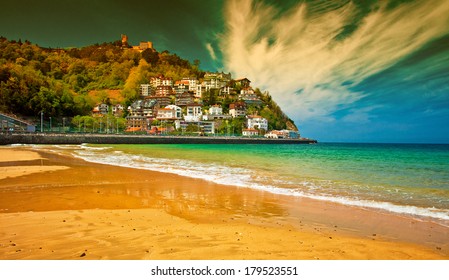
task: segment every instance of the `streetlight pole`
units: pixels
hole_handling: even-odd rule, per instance
[[[49,127],[50,129],[50,134],[52,131],[52,120],[51,116],[49,117],[50,123]]]
[[[43,133],[43,111],[41,111],[41,133]]]

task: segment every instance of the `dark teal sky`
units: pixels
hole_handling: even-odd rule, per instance
[[[202,67],[213,70],[218,66],[211,59],[205,46],[205,40],[214,40],[214,34],[223,29],[223,6],[221,1],[153,0],[78,0],[74,1],[62,0],[20,0],[8,1],[2,0],[0,12],[0,35],[12,39],[25,39],[44,47],[80,47],[96,43],[108,42],[119,40],[121,34],[128,34],[130,43],[136,45],[141,41],[152,41],[158,51],[168,50],[192,61],[199,58],[202,62]]]
[[[0,12],[0,35],[12,39],[28,40],[44,47],[77,47],[118,40],[121,33],[128,34],[131,45],[151,40],[158,51],[168,50],[189,60],[200,59],[202,68],[206,70],[231,72],[234,77],[248,77],[254,86],[270,92],[274,99],[295,122],[304,136],[315,138],[321,141],[449,143],[449,1],[445,0],[307,0],[303,1],[247,0],[194,1],[180,0],[86,0],[74,1],[52,0],[2,0]]]

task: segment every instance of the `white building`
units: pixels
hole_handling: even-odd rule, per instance
[[[207,121],[218,120],[230,119],[233,117],[230,115],[225,115],[224,116],[222,107],[219,105],[214,105],[210,107],[208,111],[208,114],[204,115],[203,116],[203,120]]]
[[[196,92],[198,83],[198,80],[196,78],[186,77],[188,78],[184,78],[180,81],[186,82],[188,83],[189,91]]]
[[[230,82],[231,78],[231,74],[226,74],[222,72],[221,73],[217,72],[215,73],[211,72],[207,72],[204,77],[204,79],[202,85],[203,86],[205,91],[207,91],[211,89],[214,89],[226,88],[225,90],[227,92],[229,92],[229,88],[226,87],[229,82]]]
[[[167,78],[161,75],[161,76],[156,77],[152,77],[150,80],[150,83],[153,88],[157,88],[159,86],[168,86],[173,87],[173,81],[171,78]]]
[[[193,103],[192,104],[188,104],[186,107],[186,115],[184,115],[184,120],[188,122],[199,122],[202,118],[202,106],[201,104]]]
[[[220,94],[228,95],[232,93],[231,92],[232,88],[228,86],[223,86],[225,87],[220,88]]]
[[[215,132],[215,123],[212,121],[205,121],[191,122],[179,120],[177,120],[176,122],[175,120],[175,125],[176,129],[182,129],[182,131],[186,131],[189,125],[191,126],[195,126],[197,127],[196,132],[200,134],[204,133],[205,134],[214,134]]]
[[[169,105],[164,108],[172,109],[175,113],[175,118],[180,119],[182,118],[182,108],[178,106],[174,105]]]
[[[222,82],[217,78],[209,78],[211,79],[206,79],[203,81],[203,85],[205,89],[205,91],[207,91],[211,89],[217,89],[221,87],[222,87]]]
[[[206,92],[205,88],[202,84],[198,84],[200,85],[197,85],[197,88],[195,92],[195,97],[197,98],[201,98],[203,93]]]
[[[258,136],[259,134],[258,130],[254,129],[243,129],[242,131],[242,135],[248,137]]]
[[[157,119],[162,120],[172,120],[181,119],[182,115],[182,109],[179,107],[175,105],[169,105],[164,108],[159,109],[157,113]]]
[[[223,113],[222,107],[219,105],[214,105],[209,108],[209,114],[212,115],[222,115]]]
[[[240,90],[240,92],[241,95],[250,95],[255,94],[255,91],[251,88],[253,87],[247,87]]]
[[[268,130],[268,120],[260,116],[247,116],[247,128],[250,129],[259,129]]]

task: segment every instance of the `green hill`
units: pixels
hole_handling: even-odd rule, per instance
[[[102,102],[113,104],[121,103],[126,107],[139,97],[139,86],[150,82],[151,77],[163,75],[176,81],[186,77],[195,77],[201,81],[206,73],[199,69],[199,60],[192,63],[168,51],[158,52],[152,48],[140,52],[123,45],[121,41],[93,45],[81,48],[59,49],[42,48],[28,41],[11,41],[1,36],[0,41],[0,111],[15,114],[25,118],[38,120],[41,111],[48,117],[57,118],[71,118],[75,116],[89,115],[96,104]],[[263,103],[249,109],[268,119],[270,129],[296,129],[295,125],[281,110],[268,93],[262,93],[256,88],[255,93]],[[219,97],[214,99],[215,93],[211,90],[206,93],[207,98],[202,101],[207,106],[216,103],[223,105],[223,110],[227,111],[230,103],[237,100],[237,95],[231,95],[225,98]]]

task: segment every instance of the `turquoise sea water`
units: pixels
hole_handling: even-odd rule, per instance
[[[74,155],[93,162],[166,172],[202,179],[228,185],[258,189],[285,195],[307,197],[350,205],[372,208],[425,218],[439,219],[445,222],[449,221],[449,145],[379,144],[352,144],[320,143],[316,145],[114,145],[102,146],[98,145],[60,146],[54,148],[69,151]]]

